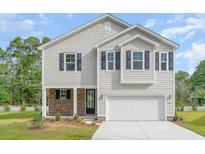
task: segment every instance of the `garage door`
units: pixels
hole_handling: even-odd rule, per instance
[[[107,97],[107,120],[165,120],[165,108],[164,97],[137,97],[117,96]]]

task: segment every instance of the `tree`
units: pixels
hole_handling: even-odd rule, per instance
[[[18,37],[12,40],[4,52],[1,48],[0,51],[0,88],[0,102],[12,102],[12,104],[20,104],[25,103],[30,104],[39,102],[40,98],[41,90],[41,51],[37,49],[41,45],[51,40],[47,37],[43,37],[42,41],[39,39],[34,37],[30,37],[23,39],[20,37]]]
[[[202,60],[196,68],[196,70],[192,75],[190,79],[190,80],[192,84],[192,89],[194,90],[201,89],[205,90],[205,60],[203,60],[203,62]]]
[[[176,87],[176,101],[182,102],[186,102],[189,101],[189,88],[188,84],[189,74],[187,72],[183,71],[180,71],[175,74],[175,78],[176,82],[175,81]]]

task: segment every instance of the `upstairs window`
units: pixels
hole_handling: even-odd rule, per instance
[[[167,66],[168,54],[166,53],[161,53],[160,55],[160,59],[161,61],[160,66],[162,71],[166,71],[168,67]]]
[[[132,52],[132,69],[135,70],[143,70],[144,59],[144,55],[143,52]]]
[[[66,54],[66,71],[75,71],[76,69],[76,54]]]
[[[115,66],[114,63],[115,65],[115,56],[114,52],[107,52],[107,70],[114,70]]]

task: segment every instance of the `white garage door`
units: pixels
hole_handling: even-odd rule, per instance
[[[137,97],[117,96],[107,97],[107,120],[165,120],[165,108],[164,97],[148,97],[150,96],[144,97]]]

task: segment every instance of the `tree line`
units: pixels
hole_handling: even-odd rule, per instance
[[[200,105],[200,106],[205,104],[205,60],[202,60],[196,68],[193,74],[191,75],[188,74],[188,72],[182,71],[180,71],[175,74],[175,78],[176,82],[175,81],[176,87],[176,106],[181,107],[185,106],[186,105]]]
[[[37,49],[41,45],[46,43],[50,41],[49,37],[45,37],[41,40],[35,37],[29,37],[24,39],[20,37],[17,37],[9,43],[8,47],[4,50],[0,47],[0,105],[7,104],[15,105],[28,104],[28,105],[39,104],[41,97],[41,51]]]

